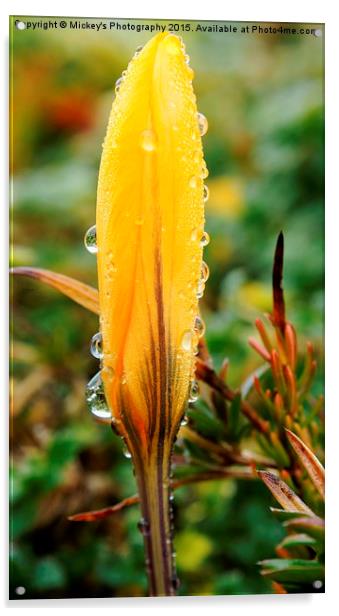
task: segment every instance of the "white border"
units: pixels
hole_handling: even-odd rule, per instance
[[[334,457],[338,450],[339,396],[335,394],[339,367],[337,352],[339,308],[337,275],[339,218],[338,129],[337,121],[339,110],[338,81],[337,77],[339,25],[335,10],[335,3],[324,0],[322,2],[287,0],[275,3],[269,0],[248,0],[228,5],[220,0],[209,0],[199,4],[190,0],[173,0],[169,3],[160,3],[155,0],[142,2],[125,0],[120,4],[110,3],[98,0],[92,5],[70,0],[60,0],[56,3],[39,1],[12,0],[1,7],[0,27],[3,38],[3,60],[1,64],[1,82],[6,86],[1,90],[6,93],[7,71],[8,15],[99,16],[158,18],[230,20],[326,23],[326,259],[326,318],[327,372],[326,384],[327,404],[327,587],[326,595],[250,596],[206,597],[163,599],[145,599],[26,601],[6,603],[7,591],[7,576],[1,575],[3,604],[5,609],[11,609],[13,614],[24,607],[28,614],[42,607],[48,615],[52,609],[69,610],[80,615],[84,609],[108,609],[127,614],[136,609],[141,615],[155,609],[167,611],[174,608],[179,614],[190,608],[202,613],[213,608],[214,615],[223,614],[261,616],[286,613],[311,616],[319,615],[319,609],[325,609],[328,614],[334,614],[333,606],[339,603],[336,598],[338,559],[335,537],[331,534],[337,525],[339,506],[337,470]],[[6,418],[7,400],[7,345],[1,345],[4,349],[0,388],[4,399],[1,405],[3,446],[1,461],[2,476],[6,478],[7,454],[7,422]],[[0,270],[1,276],[2,322],[6,337],[7,317],[7,302],[4,291],[7,287],[7,256],[3,255],[4,261]],[[8,230],[7,225],[7,193],[4,189],[5,197],[1,215],[2,246],[6,246]],[[7,187],[7,143],[1,151],[1,186]],[[7,100],[4,94],[1,98],[3,127],[2,135],[7,133]],[[3,529],[0,548],[3,564],[7,559],[7,529]],[[7,496],[2,489],[1,494],[4,500],[2,512],[7,511]]]

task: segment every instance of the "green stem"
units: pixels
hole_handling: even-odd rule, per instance
[[[170,469],[170,454],[163,451],[159,452],[147,462],[134,460],[136,477],[138,486],[142,516],[140,527],[144,537],[146,567],[149,583],[149,596],[174,596],[177,585],[172,547],[170,489],[169,475]]]

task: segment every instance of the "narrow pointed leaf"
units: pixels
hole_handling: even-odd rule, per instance
[[[282,285],[283,275],[284,243],[284,237],[282,232],[280,232],[277,241],[275,252],[272,278],[273,290],[273,322],[284,334],[285,322],[285,306],[283,289]]]
[[[280,547],[287,549],[302,546],[308,546],[312,547],[316,544],[316,540],[312,537],[303,532],[298,534],[293,534],[288,536],[280,543]]]
[[[270,507],[270,511],[273,513],[276,518],[282,522],[284,522],[290,520],[294,520],[305,516],[305,512],[288,511],[286,510],[273,507]]]
[[[298,559],[270,559],[259,562],[262,568],[261,574],[267,577],[283,583],[311,583],[316,580],[323,580],[324,576],[324,567],[317,561]]]
[[[94,288],[68,276],[54,272],[48,270],[30,267],[16,267],[11,270],[12,274],[30,277],[38,280],[59,291],[74,301],[92,312],[99,314],[99,310],[98,291]]]
[[[314,485],[323,498],[325,494],[325,470],[313,452],[305,445],[301,439],[288,429],[286,429],[288,439],[298,457],[308,474]]]
[[[264,482],[278,502],[285,510],[293,512],[302,512],[308,515],[314,515],[310,508],[291,490],[287,484],[274,474],[267,471],[258,471],[259,476]]]
[[[287,520],[284,524],[285,527],[291,530],[293,530],[299,533],[302,532],[306,533],[318,541],[324,541],[325,531],[325,524],[323,520],[317,516],[313,516],[311,517],[300,517],[295,519]]]

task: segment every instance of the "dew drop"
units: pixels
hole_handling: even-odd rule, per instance
[[[186,426],[188,424],[189,420],[188,416],[186,415],[185,414],[180,423],[181,426]]]
[[[123,77],[121,77],[116,81],[115,86],[115,92],[117,95],[119,91],[123,81]]]
[[[140,532],[144,535],[149,535],[150,533],[150,526],[149,522],[145,518],[141,518],[138,523],[137,525]]]
[[[189,181],[189,186],[192,188],[196,188],[198,184],[197,179],[197,177],[196,176],[192,176]]]
[[[209,196],[209,190],[207,186],[205,184],[203,187],[203,198],[205,202],[208,200]]]
[[[135,51],[134,56],[138,56],[141,52],[143,48],[143,45],[141,45],[137,47]]]
[[[209,268],[207,264],[203,261],[202,263],[201,272],[201,282],[205,283],[208,280],[209,276]]]
[[[102,336],[100,332],[98,332],[92,337],[90,347],[90,351],[93,357],[97,359],[102,359],[103,355],[102,348]]]
[[[205,332],[205,325],[203,320],[200,316],[200,315],[195,316],[194,329],[199,338],[203,336]]]
[[[189,403],[193,403],[197,401],[199,396],[199,386],[197,381],[195,380],[194,379],[191,383],[190,391],[189,396]]]
[[[191,234],[191,239],[192,241],[196,241],[198,237],[198,231],[195,227],[195,230],[194,228]]]
[[[140,144],[142,148],[146,151],[151,152],[155,150],[156,148],[156,140],[154,132],[151,130],[144,130],[141,134],[140,140]]]
[[[198,119],[198,124],[200,135],[203,136],[207,133],[208,129],[208,122],[206,118],[203,114],[199,112],[197,115]]]
[[[181,342],[181,346],[184,351],[190,352],[192,349],[193,338],[191,330],[185,330],[182,336]]]
[[[84,243],[86,248],[88,252],[92,254],[96,254],[98,251],[97,244],[96,229],[96,225],[92,225],[86,232],[84,238]]]
[[[205,231],[204,231],[201,237],[200,242],[200,246],[204,248],[204,247],[208,245],[210,241],[210,238],[209,234]]]
[[[208,177],[209,173],[209,172],[206,165],[205,161],[203,161],[202,173],[201,174],[202,179],[206,179]]]
[[[201,299],[203,296],[205,288],[205,284],[202,282],[200,282],[198,286],[198,289],[196,295],[197,299]]]
[[[104,391],[104,388],[100,372],[98,372],[89,382],[86,387],[86,400],[90,411],[96,418],[104,421],[111,420],[112,414],[107,404]]]
[[[131,459],[132,455],[126,446],[125,446],[122,451],[123,454],[125,458],[130,459]]]

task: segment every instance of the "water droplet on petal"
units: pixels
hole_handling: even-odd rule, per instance
[[[198,184],[197,179],[197,177],[196,176],[192,176],[189,181],[189,186],[192,188],[196,188]]]
[[[202,263],[201,272],[201,281],[205,283],[208,280],[209,276],[209,268],[207,264],[203,261]]]
[[[199,338],[203,336],[205,332],[205,325],[203,320],[200,316],[200,315],[195,316],[194,329]]]
[[[135,51],[134,56],[135,56],[139,55],[143,48],[143,45],[141,45],[137,47]]]
[[[123,77],[121,77],[116,81],[115,86],[115,92],[117,95],[119,91],[123,81]]]
[[[102,348],[102,336],[100,332],[98,332],[92,337],[90,347],[90,351],[93,357],[97,359],[102,359],[103,355]]]
[[[104,391],[104,388],[100,372],[98,372],[89,382],[86,387],[86,400],[90,411],[96,418],[104,421],[111,420],[112,414],[107,404]]]
[[[141,133],[140,144],[142,148],[146,151],[151,152],[155,150],[156,148],[156,138],[154,132],[151,130],[146,130]]]
[[[207,133],[208,129],[208,122],[206,118],[203,114],[199,112],[197,115],[198,115],[198,124],[200,135],[203,136]]]
[[[210,237],[208,233],[205,231],[204,231],[201,237],[200,242],[201,247],[204,247],[208,245],[210,241]]]
[[[194,379],[191,383],[190,391],[189,396],[189,403],[193,403],[197,401],[199,396],[199,386],[197,381],[195,380]]]
[[[182,347],[184,351],[190,352],[192,350],[193,336],[191,330],[185,330],[182,336],[181,343],[181,347]]]
[[[205,185],[204,184],[203,191],[203,198],[205,202],[208,200],[209,196],[209,190],[207,186]]]
[[[132,455],[126,446],[125,446],[122,451],[125,458],[130,459],[131,459]]]
[[[206,179],[208,177],[209,173],[209,172],[206,165],[205,161],[203,161],[202,173],[201,174],[202,179]]]
[[[196,241],[198,237],[198,231],[195,227],[195,230],[194,228],[191,234],[191,239],[192,241]]]
[[[96,254],[98,250],[97,245],[96,229],[96,225],[92,225],[86,232],[84,238],[84,243],[86,248],[88,252],[92,254]]]
[[[197,299],[201,299],[203,296],[205,288],[205,285],[203,281],[200,281],[198,287],[198,289],[196,295]]]
[[[186,414],[182,419],[180,423],[181,426],[186,426],[188,424],[189,420],[188,416]]]

